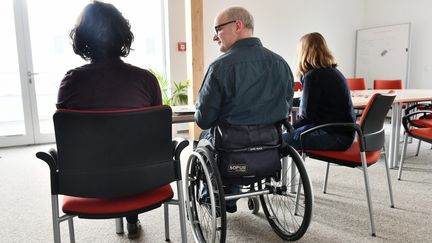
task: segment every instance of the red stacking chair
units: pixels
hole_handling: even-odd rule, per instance
[[[384,133],[384,120],[386,115],[396,96],[395,92],[391,92],[387,94],[383,94],[375,93],[370,99],[360,119],[359,124],[353,123],[335,123],[325,124],[309,129],[301,134],[301,141],[305,142],[308,133],[322,128],[331,127],[355,130],[357,135],[355,140],[351,147],[344,151],[308,150],[303,150],[303,156],[307,156],[315,159],[327,162],[327,166],[323,192],[326,193],[327,182],[329,173],[330,163],[338,164],[344,166],[353,168],[358,167],[362,167],[369,213],[371,234],[375,237],[375,228],[373,218],[371,198],[367,168],[375,163],[379,160],[384,143],[385,138]],[[391,207],[394,207],[389,170],[387,164],[383,163],[385,167],[387,176],[390,199]]]
[[[362,90],[366,90],[366,83],[364,78],[347,78],[347,84],[350,90],[351,91]],[[356,115],[356,117],[360,117],[363,110],[363,108],[357,108],[355,109]]]
[[[366,90],[366,83],[364,78],[346,78],[348,86],[351,91],[360,90]]]
[[[294,89],[295,93],[297,91],[302,91],[302,83],[299,81],[295,81],[294,84]]]
[[[374,89],[403,89],[403,87],[402,80],[374,80]]]
[[[60,223],[68,220],[70,241],[75,242],[73,222],[73,217],[96,219],[116,218],[116,230],[118,234],[123,233],[123,217],[149,211],[164,205],[165,219],[165,237],[169,241],[168,214],[168,204],[177,204],[179,207],[182,241],[186,242],[185,218],[180,163],[180,153],[189,143],[185,140],[178,140],[172,141],[172,113],[169,105],[149,108],[114,111],[93,111],[59,110],[53,115],[57,150],[51,149],[49,153],[39,152],[35,156],[47,163],[50,169],[52,211],[54,242],[60,242]],[[169,183],[176,182],[178,200],[172,200],[174,193]],[[60,217],[58,195],[63,195],[62,214]]]
[[[294,92],[302,91],[302,83],[299,81],[295,81],[294,84]],[[294,98],[293,101],[293,105],[294,109],[298,109],[298,108],[300,105],[300,98]],[[295,116],[297,116],[297,111],[295,111],[293,110],[294,119],[292,119],[291,114],[288,118],[288,121],[292,121],[294,122],[296,118]]]
[[[415,116],[410,117],[409,125],[413,127],[420,128],[428,127],[432,127],[432,114],[424,113],[420,112]],[[432,110],[432,105],[429,103],[419,103],[411,106],[405,109],[405,116],[413,112],[424,110]],[[416,156],[418,156],[421,144],[421,140],[419,140],[416,152]]]
[[[430,104],[426,104],[418,103],[420,104],[415,104],[409,107],[405,110],[405,116],[413,112],[419,111],[416,116],[415,116],[411,118],[410,117],[409,124],[416,127],[432,127],[432,115],[427,112],[420,112],[423,111],[428,110],[432,110],[432,105]]]
[[[399,181],[401,178],[403,165],[405,157],[408,137],[412,137],[417,139],[420,141],[424,141],[432,144],[432,126],[430,126],[430,122],[425,124],[419,122],[423,119],[416,119],[416,115],[422,115],[427,116],[432,114],[432,110],[420,110],[422,111],[417,111],[410,113],[403,117],[402,121],[405,131],[405,137],[404,144],[399,165],[398,178]],[[421,125],[427,125],[425,126],[418,126]],[[428,118],[423,120],[429,120]],[[418,150],[417,153],[418,155]]]
[[[383,89],[392,90],[399,89],[403,89],[403,85],[402,80],[374,80],[374,89],[379,89],[377,90]],[[403,104],[402,105],[402,109],[406,109],[407,105],[408,106],[410,105],[405,103]]]

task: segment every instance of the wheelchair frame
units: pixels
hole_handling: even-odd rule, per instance
[[[312,218],[313,204],[313,191],[303,160],[296,150],[288,145],[288,155],[281,159],[282,166],[281,174],[259,180],[251,185],[248,192],[225,195],[219,171],[214,157],[215,149],[209,143],[202,145],[198,144],[188,159],[185,178],[185,196],[188,219],[192,227],[193,236],[197,242],[226,242],[226,214],[225,201],[234,199],[249,198],[248,206],[255,214],[260,206],[255,198],[259,197],[265,215],[270,225],[277,235],[284,240],[291,241],[298,240],[305,234]],[[204,187],[208,189],[208,198],[202,198],[201,194]]]

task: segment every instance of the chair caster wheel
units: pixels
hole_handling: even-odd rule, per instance
[[[259,202],[257,198],[255,197],[251,198],[249,198],[248,201],[248,206],[249,210],[253,211],[252,212],[252,214],[257,214],[259,210]]]

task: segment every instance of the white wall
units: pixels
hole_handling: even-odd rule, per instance
[[[320,32],[325,37],[339,64],[340,69],[347,77],[354,75],[355,51],[355,38],[356,30],[362,27],[364,8],[364,0],[329,0],[325,1],[319,0],[294,0],[290,1],[282,0],[270,0],[266,1],[258,0],[226,0],[222,1],[204,0],[203,12],[204,18],[204,49],[205,69],[219,54],[217,44],[212,41],[214,31],[213,27],[214,25],[213,21],[218,12],[227,7],[236,5],[244,7],[250,11],[254,17],[255,21],[255,36],[260,38],[263,43],[263,45],[285,58],[294,72],[295,69],[296,47],[298,39],[303,35],[310,32]]]
[[[173,1],[165,0],[164,4],[166,9],[165,18],[166,31],[165,35],[167,47],[167,75],[169,80],[177,82],[184,82],[187,78],[187,67],[186,52],[181,52],[177,50],[177,43],[186,41],[185,11],[185,0],[177,0]],[[188,45],[187,48],[191,48]]]
[[[332,0],[293,0],[289,1],[283,0],[226,0],[222,1],[208,0],[203,0],[204,42],[204,69],[219,55],[218,46],[212,41],[213,33],[213,20],[217,13],[227,7],[235,5],[244,6],[255,16],[255,36],[260,38],[265,46],[284,57],[294,71],[295,51],[298,39],[304,34],[314,31],[320,32],[324,35],[340,66],[340,70],[348,77],[353,76],[355,68],[355,48],[356,30],[365,28],[411,22],[411,55],[409,75],[409,88],[427,88],[432,89],[432,26],[432,15],[430,11],[432,7],[432,0]],[[171,59],[171,80],[181,81],[187,78],[186,53],[176,52],[177,41],[186,39],[185,32],[184,0],[167,1],[169,5],[170,38],[169,42]]]
[[[417,88],[432,89],[432,16],[431,12],[432,8],[432,1],[428,0],[365,0],[365,13],[364,28],[371,27],[389,25],[404,23],[411,23],[411,59],[409,73],[408,88]]]

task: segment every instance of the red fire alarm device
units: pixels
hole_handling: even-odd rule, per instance
[[[178,51],[186,51],[186,42],[178,42]]]

